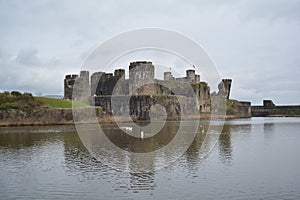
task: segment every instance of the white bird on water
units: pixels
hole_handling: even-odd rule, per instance
[[[119,128],[127,131],[132,131],[133,129],[133,127],[124,126]]]
[[[142,140],[144,137],[144,132],[142,130],[140,133],[141,135]]]

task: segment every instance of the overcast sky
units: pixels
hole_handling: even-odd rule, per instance
[[[218,70],[222,77],[233,79],[231,98],[250,101],[254,104],[261,104],[262,99],[273,99],[276,104],[300,104],[300,4],[300,0],[197,0],[193,1],[153,0],[144,1],[140,0],[132,1],[127,0],[113,1],[86,1],[40,0],[32,1],[0,0],[0,91],[9,90],[27,91],[36,94],[63,94],[63,77],[69,73],[78,73],[83,62],[89,52],[102,42],[122,32],[145,27],[154,27],[171,29],[186,35],[204,47],[216,64]]]

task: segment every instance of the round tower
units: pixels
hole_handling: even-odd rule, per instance
[[[142,61],[138,61],[136,62],[131,62],[129,66],[129,90],[130,94],[153,94],[155,93],[155,89],[153,84],[154,82],[154,66],[152,62]]]
[[[186,70],[186,77],[189,82],[195,82],[195,70],[191,69],[190,70]]]
[[[78,77],[78,75],[74,74],[69,74],[71,75],[66,75],[64,81],[64,99],[66,99],[71,100],[72,98],[72,94],[75,82],[75,81]]]

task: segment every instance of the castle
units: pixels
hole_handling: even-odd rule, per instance
[[[163,76],[163,80],[155,79],[155,67],[152,62],[144,61],[138,61],[136,62],[131,62],[129,66],[129,79],[125,78],[125,69],[116,69],[113,74],[104,72],[95,72],[90,76],[88,71],[81,71],[79,75],[66,75],[64,81],[64,99],[71,99],[89,102],[92,106],[101,106],[106,113],[110,113],[116,115],[122,115],[122,113],[128,113],[138,119],[149,119],[149,113],[151,106],[157,103],[164,106],[169,116],[178,115],[181,111],[178,101],[175,97],[182,97],[186,103],[186,111],[191,113],[195,112],[195,105],[201,113],[207,113],[211,112],[211,95],[219,95],[228,100],[230,93],[232,79],[223,79],[219,85],[219,89],[218,93],[210,94],[210,88],[206,82],[200,81],[200,75],[196,74],[194,69],[186,70],[186,76],[174,78],[171,71],[164,72]],[[191,100],[197,98],[197,104]],[[75,81],[78,83],[75,86]]]

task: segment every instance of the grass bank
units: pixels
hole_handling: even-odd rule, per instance
[[[50,98],[44,97],[36,97],[34,98],[41,102],[42,102],[42,104],[55,108],[72,108],[72,103],[74,103],[74,107],[85,107],[89,106],[89,105],[82,102],[77,101],[73,101],[61,99]]]

